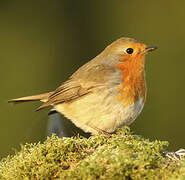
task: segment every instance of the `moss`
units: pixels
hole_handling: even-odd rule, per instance
[[[21,151],[12,156],[9,156],[3,159],[0,163],[0,179],[68,179],[139,179],[185,179],[185,161],[169,161],[163,156],[163,152],[167,150],[168,142],[164,141],[149,141],[149,140],[137,135],[133,135],[128,127],[124,127],[111,137],[107,137],[102,135],[92,137],[88,139],[81,137],[67,138],[61,139],[55,136],[48,138],[43,144],[39,143],[35,144],[26,144],[21,147]]]

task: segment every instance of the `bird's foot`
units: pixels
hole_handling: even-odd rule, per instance
[[[102,134],[108,137],[111,137],[112,135],[112,134],[101,129],[93,126],[89,126],[98,132],[100,134]]]

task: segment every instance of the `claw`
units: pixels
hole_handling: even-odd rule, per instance
[[[106,136],[111,137],[112,135],[112,134],[103,130],[93,126],[89,125],[90,127],[94,129],[100,134],[102,134]]]

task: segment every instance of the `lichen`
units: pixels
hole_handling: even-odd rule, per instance
[[[151,141],[140,136],[132,134],[128,127],[124,127],[110,137],[102,135],[93,136],[88,139],[83,137],[59,138],[54,135],[43,143],[28,144],[22,145],[20,151],[1,160],[0,165],[0,179],[12,179],[16,180],[23,179],[93,179],[139,179],[185,179],[185,160],[177,161],[170,161],[163,156],[163,152],[167,151],[168,146],[168,142],[164,141]]]

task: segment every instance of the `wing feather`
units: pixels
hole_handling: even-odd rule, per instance
[[[72,101],[82,97],[92,92],[98,87],[103,86],[106,78],[108,74],[115,72],[115,71],[116,70],[109,66],[105,65],[99,65],[89,66],[89,68],[87,63],[85,66],[86,68],[83,66],[76,72],[71,76],[69,80],[65,82],[59,87],[48,97],[48,101],[39,107],[36,111],[40,110],[48,106],[53,105],[54,105],[66,102],[72,102]]]

